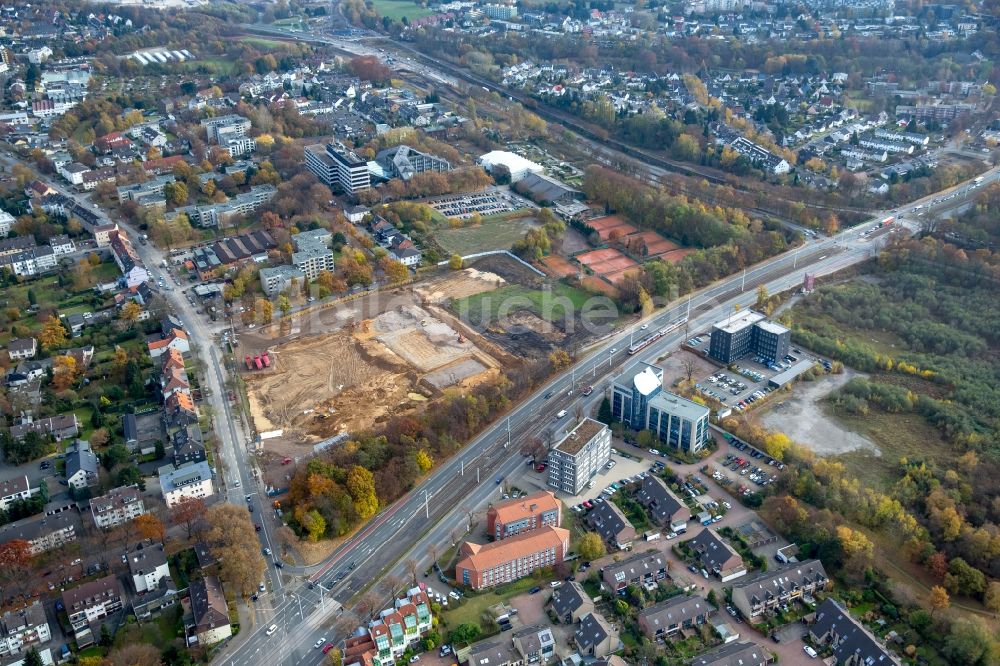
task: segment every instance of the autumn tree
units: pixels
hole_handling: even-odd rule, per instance
[[[140,538],[162,543],[165,539],[166,533],[165,527],[160,519],[151,513],[147,513],[134,518],[134,522]]]
[[[356,465],[349,470],[346,481],[346,485],[353,501],[355,510],[362,521],[367,520],[376,514],[379,505],[374,484],[374,477],[370,471],[360,466]]]
[[[137,303],[135,301],[129,300],[120,309],[118,319],[122,322],[126,329],[131,329],[138,320],[142,313],[142,307]]]
[[[187,497],[182,497],[171,509],[170,513],[171,521],[174,525],[182,525],[186,528],[187,539],[190,540],[199,521],[204,517],[206,508],[203,500],[199,498]]]
[[[593,561],[603,556],[606,551],[604,541],[598,533],[594,532],[585,532],[580,538],[576,548],[581,558],[587,561]]]
[[[948,593],[943,587],[935,585],[931,588],[928,599],[932,612],[932,617],[938,610],[946,610],[950,605],[950,598]]]
[[[452,270],[461,270],[463,267],[463,260],[460,254],[452,254],[449,260],[449,268]]]
[[[572,363],[572,359],[566,351],[558,348],[549,354],[549,360],[554,370],[558,371],[567,367]]]
[[[390,283],[395,285],[406,281],[410,275],[409,270],[405,265],[398,261],[392,260],[385,256],[380,262],[381,267]]]
[[[75,384],[78,378],[79,371],[75,357],[67,354],[58,356],[53,359],[52,371],[53,375],[52,382],[53,389],[60,392],[69,388]]]
[[[258,298],[255,304],[255,310],[259,323],[268,323],[272,321],[273,317],[273,305],[269,300],[262,298]]]
[[[433,459],[426,449],[420,449],[414,453],[414,459],[418,467],[422,473],[425,473],[433,467]]]
[[[205,513],[208,526],[206,540],[212,553],[220,562],[220,578],[245,599],[254,593],[265,572],[266,564],[260,550],[260,544],[250,517],[244,507],[232,504],[225,503],[212,506]]]
[[[27,541],[20,539],[13,539],[0,545],[0,598],[6,598],[10,596],[16,596],[12,592],[18,591],[24,588],[31,568],[31,556],[30,545]]]
[[[42,329],[38,336],[39,342],[43,349],[50,350],[64,345],[67,341],[67,333],[59,318],[55,315],[50,315],[45,321]]]
[[[277,305],[283,316],[287,315],[291,308],[291,304],[289,298],[284,294],[280,294],[277,300]]]

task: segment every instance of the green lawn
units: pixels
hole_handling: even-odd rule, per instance
[[[283,45],[285,43],[280,41],[257,37],[243,37],[240,41],[256,46],[264,48],[270,48],[272,49]]]
[[[466,597],[459,606],[443,611],[442,620],[449,630],[465,623],[479,624],[479,620],[483,612],[492,606],[528,591],[537,585],[542,585],[545,579],[541,572],[501,587],[499,592],[493,591]]]
[[[418,6],[413,2],[409,0],[372,0],[377,12],[380,16],[386,17],[398,21],[405,17],[410,21],[428,16],[433,15],[435,12],[427,8]]]
[[[433,232],[434,239],[449,253],[456,253],[463,256],[484,251],[509,249],[516,241],[521,239],[527,230],[536,226],[533,217],[523,217],[518,219],[485,219],[481,225],[453,229],[443,228]]]
[[[582,290],[562,284],[557,284],[548,289],[531,289],[517,285],[511,285],[492,291],[474,295],[463,299],[458,299],[453,306],[455,310],[475,323],[481,323],[485,320],[496,321],[500,315],[509,315],[523,309],[530,310],[543,319],[551,322],[566,321],[581,311],[584,305],[591,296]]]

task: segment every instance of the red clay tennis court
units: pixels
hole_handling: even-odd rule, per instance
[[[639,266],[630,267],[604,274],[603,278],[616,285],[619,284],[626,275],[637,272]]]
[[[550,255],[543,258],[541,261],[544,270],[551,275],[558,278],[574,275],[578,273],[578,269],[566,259],[560,256],[554,255]]]
[[[592,270],[595,274],[602,275],[634,267],[638,264],[614,248],[607,248],[596,250],[575,256],[575,259]]]
[[[695,250],[691,248],[681,248],[683,249],[678,249],[667,252],[657,257],[661,260],[670,263],[678,263],[686,256],[694,252]]]
[[[678,245],[668,240],[654,231],[646,231],[640,233],[630,234],[627,240],[632,241],[635,239],[641,239],[645,242],[647,250],[647,256],[653,257],[675,250],[680,249]]]
[[[602,241],[607,241],[612,231],[618,231],[621,236],[629,235],[636,232],[637,228],[628,223],[616,216],[608,216],[589,220],[586,223],[597,231]]]

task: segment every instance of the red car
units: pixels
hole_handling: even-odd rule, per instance
[[[327,654],[335,647],[332,643],[328,643],[323,646],[322,650],[323,654]]]

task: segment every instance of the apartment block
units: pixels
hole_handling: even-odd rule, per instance
[[[525,532],[547,526],[559,527],[561,523],[561,504],[550,491],[542,491],[520,498],[512,499],[490,506],[487,513],[487,534],[497,541]]]
[[[158,543],[152,544],[138,544],[134,550],[127,555],[130,575],[135,591],[140,594],[156,589],[162,579],[171,577],[163,545]]]
[[[90,506],[95,525],[102,529],[108,529],[132,520],[146,512],[140,492],[136,484],[113,489],[104,495],[91,500]]]
[[[7,510],[14,501],[29,499],[34,492],[26,475],[21,476],[19,475],[4,481],[0,482],[0,509]]]
[[[62,599],[77,645],[81,648],[94,643],[95,639],[92,625],[122,609],[124,596],[122,587],[116,576],[110,575],[98,580],[86,583],[62,593]]]
[[[387,666],[396,662],[410,646],[420,641],[421,637],[433,627],[433,620],[429,599],[424,591],[419,588],[411,588],[405,597],[395,599],[393,607],[382,610],[378,615],[367,627],[359,628],[355,635],[345,641],[342,662],[345,666]]]
[[[229,140],[244,137],[251,127],[250,120],[241,116],[234,114],[229,115],[206,119],[201,121],[201,125],[205,127],[209,143],[221,144],[224,145]]]
[[[198,462],[176,468],[172,465],[167,465],[160,468],[158,472],[163,496],[168,508],[174,507],[183,497],[198,498],[205,498],[214,494],[212,472],[207,462]]]
[[[306,278],[306,274],[297,267],[288,265],[264,268],[259,271],[259,275],[263,291],[269,298],[273,298],[279,294],[292,286],[293,282],[300,287],[305,283]]]
[[[47,618],[42,604],[37,601],[23,608],[5,612],[0,619],[0,657],[6,657],[12,655],[17,655],[23,650],[34,645],[44,644],[52,638]]]
[[[546,526],[499,541],[484,545],[466,542],[462,545],[460,559],[456,566],[456,579],[462,584],[477,590],[520,579],[541,568],[554,566],[562,562],[569,548],[569,531],[560,527]]]
[[[590,481],[608,462],[610,458],[611,431],[606,425],[590,418],[586,418],[571,430],[554,446],[549,455],[548,485],[571,495],[580,495]]]
[[[221,583],[216,576],[205,576],[205,577],[191,581],[189,588],[190,595],[191,623],[187,628],[189,642],[204,646],[213,645],[232,636],[232,628],[230,622],[228,608]]]
[[[15,540],[22,540],[28,543],[31,555],[37,555],[41,553],[59,548],[66,544],[76,540],[82,526],[79,513],[72,507],[49,514],[39,514],[5,526],[0,529],[0,542]]]

